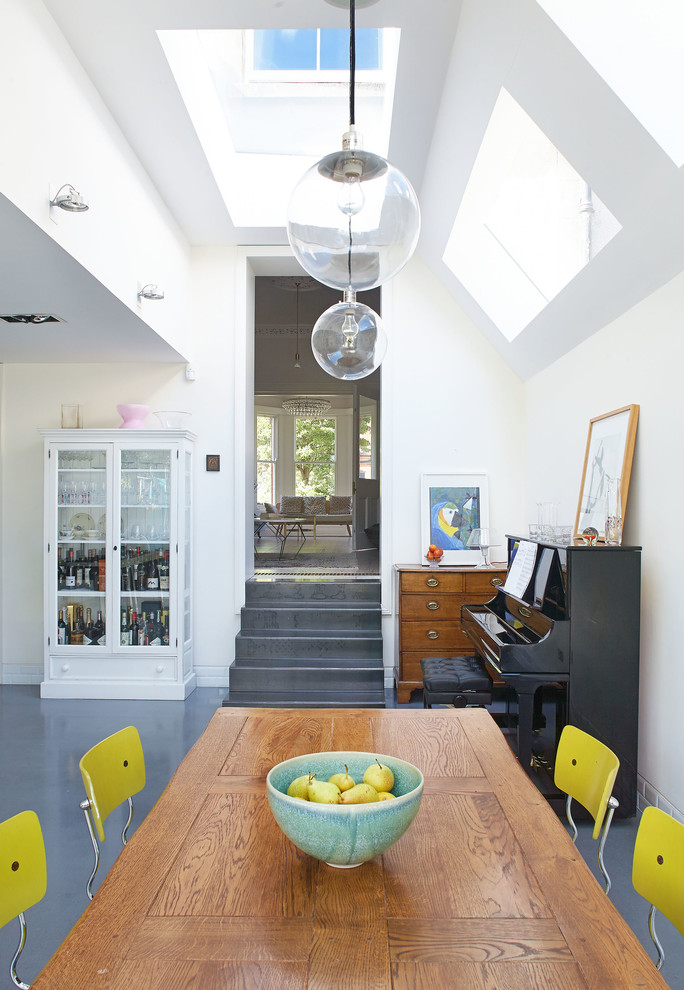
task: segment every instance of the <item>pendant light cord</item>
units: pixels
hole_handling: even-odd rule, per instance
[[[355,0],[349,0],[350,4],[350,35],[349,44],[350,80],[349,103],[350,125],[355,125],[355,65],[356,61],[355,42]]]

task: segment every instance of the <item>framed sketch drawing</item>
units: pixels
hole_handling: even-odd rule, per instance
[[[622,517],[624,521],[640,406],[632,404],[594,418],[590,422],[575,527],[575,537],[580,537],[585,528],[594,527],[598,532],[600,541],[604,540],[606,516],[606,491],[608,479],[620,479]]]
[[[433,544],[444,550],[442,560],[443,564],[460,565],[478,564],[481,560],[480,550],[467,550],[467,541],[473,529],[488,526],[488,494],[487,477],[483,474],[424,474],[421,479],[421,562],[423,561],[429,545]]]

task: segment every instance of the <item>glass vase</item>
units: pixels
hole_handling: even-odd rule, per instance
[[[608,478],[606,490],[606,512],[605,535],[605,543],[609,545],[621,545],[622,539],[622,517],[621,494],[621,478]]]

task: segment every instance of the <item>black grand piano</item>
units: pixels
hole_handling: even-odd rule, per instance
[[[487,604],[464,604],[461,609],[462,628],[494,680],[515,690],[518,702],[518,756],[522,766],[532,774],[532,752],[538,691],[553,685],[564,695],[564,719],[595,736],[616,753],[621,763],[614,793],[620,803],[619,815],[626,817],[636,814],[640,612],[641,547],[569,545],[565,546],[508,535],[508,568],[506,582]]]

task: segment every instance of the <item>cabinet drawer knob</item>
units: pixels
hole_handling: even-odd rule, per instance
[[[498,587],[502,586],[504,582],[503,582],[502,578],[498,577],[493,577],[490,582],[494,587]]]
[[[440,607],[438,602],[433,600],[428,602],[426,607],[430,610],[436,610]]]
[[[429,630],[426,634],[427,638],[434,640],[438,638],[439,636],[439,632],[435,630]]]
[[[61,665],[61,672],[64,673],[68,673],[70,669],[70,665],[65,663]]]
[[[439,585],[439,580],[434,577],[429,577],[426,581],[427,586],[432,588],[440,586]]]

